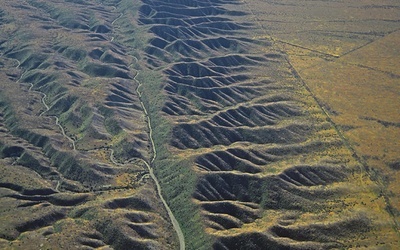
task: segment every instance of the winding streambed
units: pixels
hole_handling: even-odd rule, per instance
[[[149,138],[152,148],[153,155],[150,161],[148,163],[146,160],[139,158],[146,166],[149,172],[151,178],[154,182],[156,186],[158,195],[165,208],[178,237],[180,250],[185,250],[185,241],[183,233],[181,228],[172,211],[164,198],[162,194],[162,189],[157,178],[154,173],[151,165],[155,160],[157,156],[157,152],[153,138],[153,133],[150,116],[149,116],[146,108],[142,100],[142,93],[140,92],[141,82],[136,78],[139,74],[138,70],[135,76],[134,76],[133,80],[137,82],[138,86],[136,89],[136,92],[139,98],[140,103],[146,119],[147,120],[147,124],[149,131]],[[110,24],[113,24],[124,15],[121,12],[119,16]],[[114,163],[113,155],[113,151],[112,150],[110,158]],[[137,63],[139,59],[134,56],[133,57]],[[114,37],[111,37],[111,43],[114,39]]]
[[[147,121],[149,132],[149,137],[152,147],[153,152],[153,156],[149,163],[143,160],[143,161],[148,169],[150,176],[156,185],[158,194],[167,212],[173,226],[177,234],[179,240],[180,250],[185,250],[185,241],[183,233],[179,224],[167,203],[162,195],[162,189],[157,178],[154,174],[151,164],[153,163],[157,156],[155,144],[153,138],[153,133],[151,124],[151,120],[146,108],[142,100],[142,94],[139,90],[142,84],[136,79],[139,74],[138,71],[134,78],[134,80],[138,83],[138,87],[136,89],[141,105]],[[135,57],[136,61],[138,59]]]
[[[43,116],[43,114],[50,110],[50,107],[46,104],[45,100],[47,97],[48,96],[44,93],[36,90],[32,90],[33,86],[33,84],[31,83],[21,83],[20,81],[26,72],[24,72],[17,81],[17,83],[24,84],[29,84],[30,86],[28,90],[30,92],[32,92],[40,94],[42,96],[41,101],[44,106],[45,106],[46,110],[39,114],[39,116]],[[59,118],[56,116],[47,116],[50,117],[55,118],[56,124],[60,129],[64,137],[70,141],[73,149],[75,152],[76,148],[75,141],[65,133],[65,131],[61,124],[59,122]],[[21,64],[19,60],[17,59],[13,59],[15,60],[19,63],[18,64],[16,67],[17,70]]]

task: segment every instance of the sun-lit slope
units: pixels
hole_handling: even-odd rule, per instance
[[[30,9],[33,22],[27,19],[18,28],[4,44],[4,56],[16,59],[16,63],[20,63],[19,69],[23,76],[17,75],[15,80],[20,76],[19,83],[33,84],[32,90],[37,90],[46,94],[45,102],[49,108],[43,115],[55,115],[59,116],[61,124],[66,128],[66,133],[74,139],[78,148],[87,149],[95,147],[105,147],[105,141],[112,139],[114,144],[121,144],[133,142],[138,144],[145,149],[147,141],[146,126],[144,121],[134,124],[130,121],[130,117],[137,117],[141,115],[141,107],[135,92],[136,84],[132,79],[136,72],[130,70],[130,66],[134,59],[126,55],[125,49],[117,44],[110,42],[112,33],[95,29],[98,19],[110,26],[112,21],[120,14],[112,12],[112,7],[105,7],[99,10],[94,6],[77,13],[73,11],[67,11],[68,7],[51,3],[33,1]],[[146,157],[146,150],[136,152],[136,155]],[[128,152],[116,152],[129,159],[129,155],[122,155]],[[79,8],[78,4],[70,4],[71,8]],[[70,28],[72,24],[63,19],[73,20],[74,26]],[[42,15],[42,19],[35,19],[35,15]],[[26,12],[29,10],[21,9]]]
[[[396,248],[399,242],[388,192],[382,188],[382,176],[355,154],[361,149],[371,150],[367,145],[350,143],[357,131],[363,134],[365,130],[334,122],[345,119],[319,97],[315,98],[311,83],[318,87],[322,80],[313,72],[336,66],[342,74],[328,73],[329,79],[342,81],[347,70],[375,70],[377,80],[382,75],[395,81],[397,67],[375,67],[373,59],[364,57],[363,50],[388,57],[388,66],[395,60],[392,53],[377,51],[394,43],[397,32],[377,43],[370,42],[387,34],[396,26],[394,1],[386,0],[381,8],[369,0],[358,7],[358,2],[325,1],[153,0],[88,0],[17,1],[6,1],[0,8],[0,212],[0,248],[19,249],[58,248],[174,249],[178,247],[176,234],[147,169],[152,167],[159,180],[164,195],[182,228],[188,249],[269,249]],[[389,118],[367,114],[360,120],[396,130],[396,115]],[[364,20],[359,33],[348,16],[362,19],[364,10],[373,10],[368,20]],[[395,177],[398,166],[391,153],[391,172]],[[306,75],[315,77],[313,82],[302,81]],[[333,18],[326,24],[315,17]],[[379,10],[385,10],[387,19],[376,21],[383,16]],[[346,6],[355,11],[342,12]],[[383,93],[394,93],[387,87]],[[324,32],[325,27],[332,27],[328,33]]]
[[[400,33],[399,12],[400,6],[398,1],[388,0],[378,1],[300,1],[285,0],[280,2],[255,0],[246,2],[247,8],[251,10],[253,19],[264,29],[260,37],[271,37],[281,49],[287,53],[290,62],[341,131],[365,165],[371,168],[370,173],[379,173],[376,179],[380,186],[388,202],[388,210],[392,213],[398,229],[400,205],[398,182],[399,155],[400,121],[400,84],[399,75],[400,50],[399,45]]]
[[[138,82],[133,79],[138,72],[134,69],[137,58],[128,54],[134,49],[114,41],[119,31],[116,21],[132,18],[136,10],[127,8],[125,1],[8,1],[2,3],[0,14],[0,169],[0,249],[20,249],[59,248],[76,249],[109,248],[124,249],[129,246],[135,249],[173,249],[177,247],[176,236],[164,207],[159,199],[155,185],[149,176],[146,162],[150,162],[152,154],[147,121],[137,90]]]
[[[386,245],[392,247],[398,244],[396,232],[392,228],[392,219],[385,209],[385,199],[379,195],[379,187],[370,180],[362,166],[329,119],[288,63],[286,55],[266,37],[242,1],[153,1],[143,0],[138,22],[153,33],[153,37],[144,51],[149,70],[161,72],[165,77],[162,83],[164,95],[145,96],[149,103],[153,105],[151,116],[159,156],[156,160],[156,170],[177,217],[183,227],[189,249],[320,249]],[[145,83],[156,89],[160,86],[152,81],[144,79]]]

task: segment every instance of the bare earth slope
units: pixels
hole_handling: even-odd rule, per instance
[[[0,19],[0,248],[9,249],[185,249],[396,249],[399,245],[397,172],[399,168],[398,74],[396,42],[398,38],[398,3],[388,0],[379,5],[371,1],[329,2],[325,1],[199,0],[17,0],[0,2]],[[378,92],[379,99],[367,97]]]

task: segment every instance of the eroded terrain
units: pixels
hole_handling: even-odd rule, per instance
[[[389,0],[384,3],[307,1],[216,0],[212,1],[189,0],[21,1],[3,2],[0,13],[1,84],[0,105],[0,182],[1,208],[0,247],[14,249],[62,248],[169,249],[247,249],[296,249],[373,248],[395,249],[399,244],[397,186],[399,121],[397,49],[398,33],[398,3]],[[368,99],[372,93],[382,97]]]
[[[166,210],[161,201],[154,182],[150,177],[148,166],[153,155],[147,118],[141,103],[138,89],[139,83],[134,79],[138,72],[134,68],[138,59],[132,54],[134,49],[115,42],[116,27],[127,34],[132,34],[131,26],[123,27],[117,22],[129,23],[135,10],[133,3],[126,2],[66,1],[7,1],[2,5],[1,60],[1,137],[0,147],[1,163],[1,248],[22,249],[101,248],[172,249],[179,245]]]

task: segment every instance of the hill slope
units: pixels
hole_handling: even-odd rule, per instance
[[[395,183],[386,181],[390,173],[395,180],[397,168],[394,147],[387,151],[391,170],[372,164],[382,159],[366,157],[364,144],[355,135],[358,128],[345,126],[357,113],[348,103],[357,103],[349,92],[344,94],[346,101],[339,102],[325,93],[335,89],[328,84],[342,78],[323,73],[335,67],[344,75],[348,59],[364,69],[372,66],[359,55],[349,53],[372,37],[390,34],[397,26],[388,13],[386,21],[394,25],[378,33],[356,31],[362,26],[346,25],[352,32],[335,31],[335,18],[340,11],[325,16],[333,26],[314,26],[315,20],[302,20],[312,16],[308,11],[311,7],[318,13],[329,7],[341,10],[352,8],[365,15],[362,3],[292,2],[221,0],[210,1],[190,0],[97,0],[83,1],[75,0],[27,1],[17,0],[4,2],[0,10],[0,211],[2,222],[0,228],[0,247],[5,249],[74,248],[155,249],[193,249],[272,249],[394,248],[399,245]],[[382,124],[397,133],[394,114],[387,119],[359,116],[360,120]],[[379,14],[398,5],[385,3],[383,8],[369,6]],[[378,30],[383,26],[367,23],[368,27]],[[396,68],[390,68],[391,76],[395,78]],[[328,39],[330,46],[324,47],[324,39]],[[301,26],[299,20],[310,25]]]

